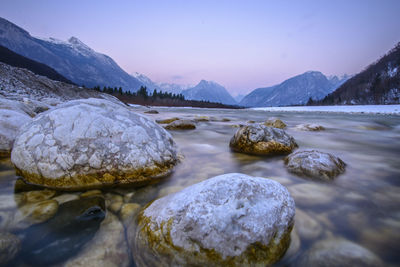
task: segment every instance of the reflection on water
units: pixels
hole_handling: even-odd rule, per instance
[[[139,209],[154,199],[177,191],[211,177],[225,173],[237,172],[274,179],[287,187],[295,200],[297,209],[295,227],[292,233],[292,244],[285,256],[277,265],[289,265],[299,260],[319,240],[343,238],[363,246],[380,257],[387,264],[400,265],[400,259],[400,168],[400,117],[389,115],[294,113],[279,113],[250,110],[222,110],[175,108],[159,108],[160,114],[147,115],[155,120],[176,117],[194,119],[198,116],[208,116],[211,120],[203,119],[197,122],[197,129],[188,131],[171,131],[182,155],[182,161],[175,169],[174,173],[159,183],[138,189],[116,188],[101,191],[93,194],[101,194],[105,197],[107,210],[120,220],[121,225],[132,223],[132,219]],[[283,163],[283,157],[263,157],[231,152],[228,145],[230,139],[236,130],[235,125],[244,124],[249,120],[263,122],[272,116],[278,118],[287,124],[286,131],[296,139],[300,149],[316,149],[334,154],[347,163],[346,172],[331,182],[322,183],[298,177],[287,172]],[[44,218],[48,211],[35,210],[35,203],[54,200],[60,204],[82,198],[81,192],[64,194],[57,192],[50,196],[32,203],[27,198],[27,192],[14,193],[16,175],[8,158],[0,161],[0,230],[10,232],[24,238],[29,238],[24,229]],[[318,132],[297,131],[294,127],[301,123],[315,123],[324,126],[327,130]],[[76,261],[76,257],[94,257],[87,248],[85,254],[72,256],[68,261]],[[12,264],[23,265],[23,254]],[[119,240],[118,246],[128,246],[126,241]],[[138,108],[138,112],[143,112],[144,108]],[[103,243],[92,241],[99,246]],[[93,245],[92,250],[100,249]],[[125,259],[130,257],[126,251]]]

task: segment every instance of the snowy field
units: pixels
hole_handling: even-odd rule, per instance
[[[345,106],[302,106],[280,107],[268,107],[252,108],[253,110],[276,111],[299,112],[326,112],[347,113],[374,113],[379,114],[377,113],[384,114],[400,114],[400,105],[351,105]]]

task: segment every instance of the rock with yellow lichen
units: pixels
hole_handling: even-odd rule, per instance
[[[132,225],[128,227],[128,238],[130,242],[135,263],[140,266],[265,266],[277,262],[284,254],[290,243],[290,233],[294,223],[295,207],[294,201],[285,187],[275,181],[265,178],[248,176],[244,174],[233,173],[214,177],[154,201],[141,211],[138,217],[138,226]]]
[[[12,161],[20,175],[29,183],[62,190],[76,190],[92,188],[100,188],[108,185],[123,184],[144,184],[169,173],[177,161],[176,146],[170,134],[154,122],[139,114],[134,113],[124,105],[100,99],[83,99],[68,102],[39,115],[30,123],[23,125],[15,141],[11,156]]]
[[[237,131],[231,139],[230,142],[230,146],[233,151],[245,153],[249,154],[264,155],[271,155],[288,154],[292,152],[298,146],[293,137],[287,134],[284,130],[263,125],[259,124],[253,124],[244,126],[237,130]]]
[[[282,129],[286,128],[286,125],[282,120],[278,119],[270,119],[265,122],[264,123],[265,127],[266,126]]]

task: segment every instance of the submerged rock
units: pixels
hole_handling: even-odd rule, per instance
[[[158,114],[160,113],[156,110],[147,110],[149,111],[145,111],[144,113],[151,114]]]
[[[176,146],[170,134],[152,121],[141,115],[134,113],[121,104],[99,99],[85,99],[68,102],[46,112],[40,114],[30,123],[25,125],[16,139],[12,153],[11,158],[17,169],[27,182],[52,188],[67,190],[74,190],[99,187],[118,184],[142,184],[168,174],[177,161]]]
[[[241,152],[250,154],[263,155],[267,155],[286,154],[291,153],[293,149],[297,148],[298,146],[293,137],[287,134],[284,130],[266,126],[262,125],[248,125],[238,129],[230,141],[230,145],[231,149],[237,152]]]
[[[326,129],[322,126],[317,124],[300,124],[295,127],[296,130],[305,131],[321,131]]]
[[[19,251],[21,246],[21,242],[19,238],[13,234],[4,232],[0,232],[0,265],[3,266],[15,258]]]
[[[126,267],[130,265],[130,260],[129,248],[125,238],[125,231],[123,226],[116,216],[109,212],[108,212],[104,220],[101,224],[99,229],[91,241],[87,243],[79,252],[76,256],[69,259],[60,266],[65,266],[78,267],[76,266],[89,267],[106,266],[111,267],[113,266],[118,267]]]
[[[315,244],[301,257],[300,261],[296,263],[296,266],[321,266],[332,267],[336,266],[347,267],[359,266],[366,267],[376,267],[383,266],[382,261],[373,253],[367,249],[359,245],[344,239],[328,239],[320,241]]]
[[[162,124],[168,124],[174,121],[179,120],[180,119],[176,117],[172,118],[159,120],[156,120],[157,123]]]
[[[176,120],[172,122],[165,126],[165,129],[172,130],[186,130],[195,129],[196,127],[194,123],[192,121],[188,120]]]
[[[309,151],[301,151],[293,153],[286,157],[284,161],[286,166],[289,171],[296,174],[301,176],[305,176],[317,179],[324,180],[331,180],[337,176],[345,171],[346,164],[339,158],[331,154],[313,150]]]
[[[24,260],[34,265],[48,265],[63,261],[80,251],[82,247],[94,236],[105,216],[105,204],[103,197],[89,197],[84,199],[67,202],[59,206],[58,213],[51,219],[45,223],[32,226],[25,231],[22,246],[22,250],[24,254]]]
[[[0,109],[0,157],[9,157],[13,144],[18,132],[22,125],[31,121],[33,119],[27,115],[22,112],[12,110],[4,109]]]
[[[296,209],[295,222],[295,226],[299,235],[300,235],[301,239],[308,240],[313,240],[320,236],[323,230],[323,228],[319,222],[315,219],[310,216],[305,212],[299,209]]]
[[[276,128],[282,129],[286,128],[287,125],[279,119],[270,119],[265,122],[264,123],[263,125]]]
[[[290,243],[290,233],[294,223],[295,205],[293,200],[286,188],[274,181],[265,178],[248,176],[243,174],[233,173],[214,177],[194,185],[190,186],[179,192],[161,198],[153,202],[139,214],[137,230],[134,226],[128,227],[128,237],[133,247],[133,256],[138,266],[151,266],[155,264],[159,266],[214,266],[227,265],[231,266],[240,265],[263,266],[271,264],[279,260],[284,254]]]

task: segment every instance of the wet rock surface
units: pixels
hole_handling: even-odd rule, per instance
[[[21,246],[21,242],[19,238],[13,234],[4,232],[0,232],[0,265],[4,266],[15,258],[19,251]]]
[[[196,127],[195,123],[193,121],[189,120],[175,120],[164,127],[165,129],[170,130],[188,130],[195,129]]]
[[[142,184],[168,174],[177,161],[176,147],[171,135],[151,120],[133,112],[124,106],[109,101],[97,99],[87,99],[68,102],[41,114],[30,123],[23,126],[14,144],[11,158],[18,171],[28,182],[48,187],[67,190],[98,187],[117,184]]]
[[[276,128],[282,129],[286,128],[287,125],[281,120],[279,119],[271,119],[267,120],[267,121],[263,123],[263,125]]]
[[[288,171],[296,174],[300,176],[303,176],[321,180],[326,180],[328,181],[333,179],[337,176],[345,171],[346,164],[339,158],[331,154],[318,151],[314,150],[309,150],[305,151],[300,151],[293,153],[286,157],[284,161]]]
[[[286,154],[290,153],[294,149],[298,147],[298,146],[293,137],[287,134],[284,130],[266,126],[262,125],[258,125],[252,124],[240,128],[234,135],[230,141],[230,145],[231,149],[237,152],[241,152],[250,154],[263,155],[273,155]]]
[[[26,123],[30,122],[32,119],[25,113],[12,110],[4,109],[0,109],[0,157],[4,157],[9,156],[19,129]]]
[[[106,215],[104,198],[96,196],[97,197],[86,198],[79,200],[70,201],[60,205],[56,215],[46,223],[34,225],[30,227],[21,233],[23,237],[22,246],[22,250],[25,256],[23,260],[35,265],[48,265],[60,262],[76,254],[87,242],[93,238],[99,228],[101,223]]]
[[[355,243],[344,239],[335,238],[320,241],[313,245],[307,253],[302,256],[296,266],[325,266],[330,267],[339,266],[348,267],[359,266],[376,267],[383,266],[382,261],[373,253],[367,249]]]
[[[128,228],[128,238],[133,248],[132,254],[138,266],[150,266],[154,264],[163,266],[172,265],[188,266],[193,265],[209,266],[214,265],[264,265],[271,264],[280,259],[290,244],[290,232],[293,226],[294,212],[294,202],[287,190],[277,182],[265,178],[253,177],[242,174],[224,174],[188,187],[181,191],[159,199],[153,202],[139,214],[139,223],[138,228],[132,227]]]

